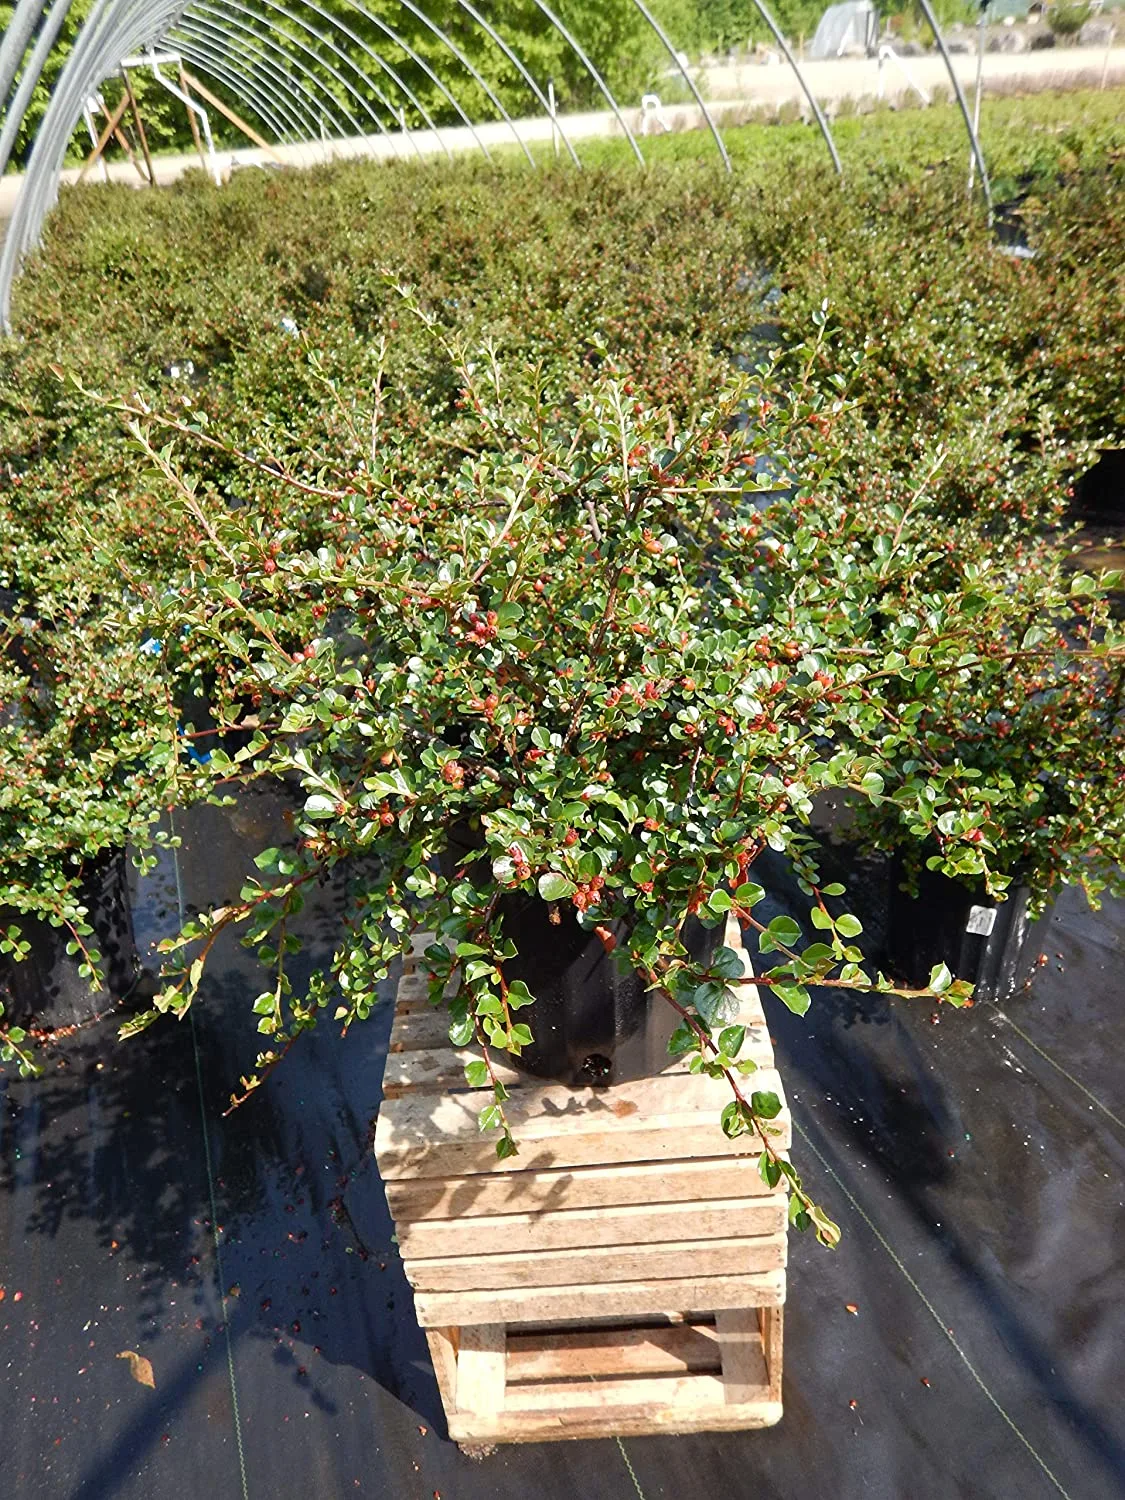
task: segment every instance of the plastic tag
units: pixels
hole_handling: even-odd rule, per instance
[[[969,933],[986,936],[991,935],[995,924],[997,909],[992,907],[973,905],[970,909],[965,931]]]

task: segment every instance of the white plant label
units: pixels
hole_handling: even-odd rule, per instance
[[[997,908],[974,905],[971,907],[965,931],[969,933],[986,936],[991,935],[995,924]]]

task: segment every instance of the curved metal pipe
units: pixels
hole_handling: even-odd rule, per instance
[[[6,104],[17,73],[31,43],[31,38],[42,14],[45,0],[17,0],[13,14],[0,39],[0,110]]]
[[[300,0],[304,6],[338,29],[365,53],[377,66],[386,69],[386,65],[380,56],[356,33],[337,16],[331,15],[312,0]],[[364,79],[367,87],[371,89],[386,109],[392,120],[398,121],[398,112],[373,78],[353,62],[352,66]],[[425,155],[409,130],[402,131],[420,160],[425,160]],[[397,154],[397,145],[392,135],[387,136]],[[401,81],[394,75],[396,82]]]
[[[231,56],[229,47],[212,41],[211,34],[200,29],[203,24],[194,16],[190,22],[180,21],[173,32],[166,33],[169,43],[191,60],[201,72],[231,89],[237,97],[245,99],[258,119],[279,142],[300,142],[318,131],[317,116],[309,113],[309,106],[296,96],[292,82],[283,76],[281,90],[269,94],[270,80],[277,77],[270,66],[261,59],[250,60],[242,55]],[[311,107],[318,110],[318,102],[312,98]]]
[[[85,101],[103,79],[119,65],[120,59],[156,36],[179,8],[170,0],[144,0],[144,15],[136,14],[143,0],[97,0],[69,55],[36,136],[23,184],[0,256],[0,324],[9,329],[11,285],[21,259],[37,238],[46,213],[57,196],[58,181],[66,150]]]
[[[319,138],[322,122],[319,101],[285,75],[279,75],[267,58],[261,56],[251,59],[242,53],[232,56],[228,42],[216,43],[199,18],[194,16],[190,22],[180,21],[174,31],[166,32],[167,44],[181,50],[207,75],[233,90],[235,97],[243,97],[242,88],[253,115],[278,142],[298,144],[311,138]]]
[[[370,55],[407,99],[417,112],[448,159],[452,160],[452,155],[431,115],[399,73],[379,54],[368,49]],[[394,41],[394,33],[355,0],[339,0],[344,4],[381,28]],[[453,101],[447,92],[446,97]],[[310,0],[303,0],[307,5]]]
[[[0,132],[0,177],[6,169],[23,119],[52,48],[69,11],[73,0],[55,0],[45,20],[30,56],[25,63],[14,95],[6,112]]]
[[[389,35],[392,40],[411,56],[426,73],[462,119],[486,158],[491,159],[485,144],[478,134],[472,121],[459,103],[442,81],[433,71],[425,60],[388,26],[378,18],[365,11],[362,6],[353,3],[352,8],[363,14]],[[301,25],[311,32],[311,28],[294,16],[277,0],[263,0],[263,4]],[[225,0],[229,4],[237,6],[237,0]],[[362,135],[357,125],[356,133]],[[262,21],[266,21],[267,17],[261,16]]]
[[[321,138],[325,120],[322,102],[300,77],[291,76],[296,70],[282,71],[291,61],[281,49],[266,45],[254,53],[240,47],[230,31],[202,16],[194,14],[182,18],[173,30],[165,34],[169,45],[180,46],[181,39],[187,39],[209,59],[203,69],[221,78],[220,64],[231,70],[241,71],[252,79],[255,93],[250,96],[256,113],[278,139],[296,144]],[[278,127],[276,110],[289,125]],[[227,78],[224,83],[238,94],[237,87]],[[281,62],[273,62],[274,50]]]
[[[537,165],[527,145],[523,140],[499,98],[471,61],[450,37],[429,16],[410,0],[398,0],[399,4],[409,11],[433,33],[470,74],[485,93],[501,117],[507,124],[516,142],[522,150],[530,166],[535,169]]]
[[[407,54],[429,78],[443,95],[468,129],[477,145],[487,160],[492,161],[487,147],[477,132],[475,125],[458,101],[422,56],[384,20],[368,11],[358,0],[344,0],[356,11],[361,14]],[[419,107],[414,94],[409,94],[412,103]],[[436,131],[437,126],[430,126]]]
[[[366,113],[379,132],[386,134],[386,127],[363,94],[345,79],[327,58],[321,56],[298,36],[273,26],[265,14],[238,0],[222,0],[221,14],[225,16],[228,11],[236,12],[262,24],[271,35],[304,53],[312,59],[314,64],[332,76],[346,95],[350,95],[360,109]],[[353,68],[363,77],[362,73],[332,41],[287,8],[273,0],[265,0],[295,26],[303,30],[323,47]],[[364,135],[364,129],[344,99],[337,98],[336,103],[357,135]],[[205,11],[213,16],[216,12],[203,0],[194,0],[191,9]],[[250,35],[257,35],[250,27]]]
[[[801,88],[814,114],[838,175],[843,176],[843,167],[827,120],[800,66],[787,41],[763,0],[754,0],[757,9],[770,30],[794,72]]]
[[[545,113],[552,115],[551,107],[547,98],[531,74],[518,56],[487,20],[476,9],[470,0],[457,0],[458,4],[476,21],[516,68],[524,79],[541,105]],[[575,166],[580,168],[581,164],[572,145],[558,121],[557,116],[552,116],[555,120],[555,128]]]
[[[645,161],[639,146],[607,84],[572,34],[543,0],[534,0],[535,5],[547,18],[576,54],[609,104],[612,111],[620,124],[639,163],[644,166]]]
[[[715,123],[697,87],[688,70],[684,65],[663,28],[652,14],[643,0],[633,0],[634,4],[656,34],[675,64],[695,99],[709,128],[728,174],[733,170],[726,148]]]
[[[974,126],[964,94],[948,53],[940,27],[929,0],[919,0],[920,6],[932,31],[956,97],[970,141],[973,154],[981,180],[981,186],[986,205],[990,226],[993,218],[993,205],[991,187],[984,158],[977,131]]]
[[[345,105],[341,104],[326,82],[302,57],[291,54],[281,43],[292,38],[267,23],[261,31],[228,13],[229,4],[219,8],[196,2],[185,13],[179,25],[206,23],[214,31],[226,37],[227,43],[247,56],[277,57],[277,65],[271,64],[270,72],[275,78],[279,72],[289,83],[291,92],[298,87],[313,109],[313,138],[319,138],[325,119],[336,134],[342,137],[349,132],[337,109],[342,110],[351,125],[359,127]],[[248,37],[248,44],[241,41]]]

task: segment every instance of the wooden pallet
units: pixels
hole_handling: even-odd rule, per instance
[[[501,1074],[511,1094],[504,1108],[520,1149],[517,1158],[497,1161],[494,1136],[480,1132],[477,1118],[492,1092],[467,1086],[463,1067],[475,1054],[452,1047],[443,1015],[428,1006],[424,976],[408,961],[398,992],[375,1147],[419,1321],[426,1331],[452,1438],[466,1444],[769,1426],[781,1417],[782,1308],[785,1298],[787,1198],[760,1181],[756,1137],[724,1138],[717,1117],[730,1095],[726,1082],[693,1075],[681,1059],[655,1078],[600,1088],[571,1089],[538,1081],[506,1065]],[[748,1027],[747,1052],[759,1066],[751,1085],[783,1095],[756,988],[746,984],[739,1021]],[[789,1147],[791,1123],[785,1107],[772,1124],[779,1150]],[[741,952],[740,933],[732,920],[724,940]]]

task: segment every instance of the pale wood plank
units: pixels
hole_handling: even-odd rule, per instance
[[[756,1154],[760,1144],[752,1132],[728,1141],[719,1129],[717,1116],[730,1097],[726,1080],[690,1075],[641,1079],[601,1090],[546,1085],[514,1092],[504,1108],[519,1149],[521,1166],[543,1168],[727,1154]],[[496,1159],[494,1138],[478,1132],[477,1117],[490,1099],[486,1090],[449,1095],[410,1094],[384,1102],[376,1127],[375,1151],[383,1179],[406,1175],[445,1176],[513,1169]],[[753,1078],[755,1087],[777,1093],[784,1109],[769,1126],[771,1140],[783,1151],[791,1144],[791,1126],[780,1078],[774,1070],[763,1070]]]
[[[729,1238],[706,1241],[687,1240],[636,1246],[622,1245],[484,1255],[467,1255],[403,1261],[407,1279],[416,1290],[449,1292],[527,1287],[573,1286],[591,1282],[654,1280],[679,1277],[688,1265],[697,1276],[721,1276],[770,1271],[786,1265],[787,1234],[783,1231],[751,1238]]]
[[[384,1184],[389,1207],[400,1227],[422,1218],[459,1219],[521,1211],[536,1214],[557,1210],[583,1209],[630,1204],[652,1206],[664,1203],[774,1195],[758,1174],[756,1157],[700,1158],[684,1161],[624,1164],[541,1171],[527,1170],[446,1178],[398,1179]]]
[[[660,1421],[659,1412],[701,1405],[719,1405],[723,1399],[723,1381],[720,1374],[697,1374],[627,1378],[606,1378],[577,1383],[547,1382],[510,1386],[507,1393],[506,1410],[512,1414],[551,1410],[573,1412],[577,1415],[598,1411],[610,1416],[614,1408],[653,1408],[653,1420]]]
[[[676,1435],[702,1432],[739,1431],[765,1428],[776,1424],[782,1417],[782,1403],[763,1401],[742,1407],[694,1402],[660,1406],[650,1405],[635,1408],[614,1406],[578,1413],[565,1410],[504,1412],[488,1423],[455,1415],[449,1419],[450,1436],[456,1443],[510,1443],[640,1436],[657,1434]]]
[[[782,1399],[784,1308],[779,1304],[772,1306],[761,1306],[758,1310],[759,1324],[769,1381],[770,1398],[780,1403]]]
[[[444,1409],[447,1415],[456,1410],[457,1382],[457,1352],[455,1335],[456,1329],[427,1328],[425,1332]]]
[[[508,1389],[519,1382],[592,1378],[611,1376],[714,1372],[722,1368],[717,1332],[713,1325],[684,1324],[657,1328],[609,1328],[568,1333],[509,1334],[508,1346]]]
[[[594,1437],[643,1437],[647,1434],[732,1433],[775,1425],[781,1418],[781,1401],[754,1401],[741,1408],[702,1398],[702,1392],[691,1392],[684,1388],[692,1380],[708,1383],[708,1391],[714,1391],[714,1377],[696,1376],[683,1379],[649,1380],[632,1385],[665,1386],[662,1392],[649,1392],[649,1400],[635,1406],[614,1403],[590,1404],[582,1410],[568,1409],[565,1399],[574,1386],[558,1387],[560,1405],[551,1410],[519,1409],[501,1413],[490,1421],[478,1421],[458,1415],[450,1419],[450,1437],[458,1443],[537,1443],[563,1439],[590,1439]],[[519,1392],[535,1392],[535,1386],[520,1386]]]
[[[585,1286],[529,1286],[519,1289],[442,1292],[416,1291],[415,1309],[421,1326],[459,1326],[502,1321],[508,1324],[539,1323],[570,1319],[595,1319],[601,1316],[646,1316],[684,1310],[770,1306],[785,1302],[785,1271],[777,1270],[762,1273],[720,1276],[693,1275],[675,1279],[590,1284]]]
[[[404,1029],[411,1040],[410,1045],[404,1044],[397,1019],[388,1051],[383,1082],[384,1098],[395,1098],[411,1090],[465,1091],[469,1088],[465,1076],[465,1065],[481,1058],[480,1050],[472,1048],[456,1049],[439,1038],[431,1045],[416,1045],[415,1039],[423,1029],[416,1026]],[[752,1061],[762,1070],[773,1069],[775,1054],[763,1027],[750,1027],[740,1056]],[[506,1053],[492,1051],[493,1072],[508,1088],[542,1086],[545,1082],[504,1061]],[[430,1010],[426,1012],[409,1012],[398,1019],[415,1023],[425,1016],[439,1023],[437,1030],[447,1030],[447,1019],[442,1012]],[[660,1078],[689,1073],[688,1058],[681,1057],[669,1060],[659,1073]]]
[[[722,1371],[725,1399],[728,1404],[741,1404],[769,1397],[769,1381],[757,1311],[753,1309],[721,1310],[716,1313],[716,1325],[722,1357]]]
[[[506,1359],[506,1328],[501,1322],[462,1328],[460,1332],[460,1345],[457,1356],[457,1405],[460,1412],[493,1415],[505,1407]]]
[[[452,1256],[485,1255],[597,1246],[650,1244],[671,1241],[750,1237],[784,1232],[787,1222],[787,1199],[780,1193],[767,1196],[653,1206],[635,1205],[437,1220],[401,1221],[397,1227],[400,1254],[407,1260]]]

